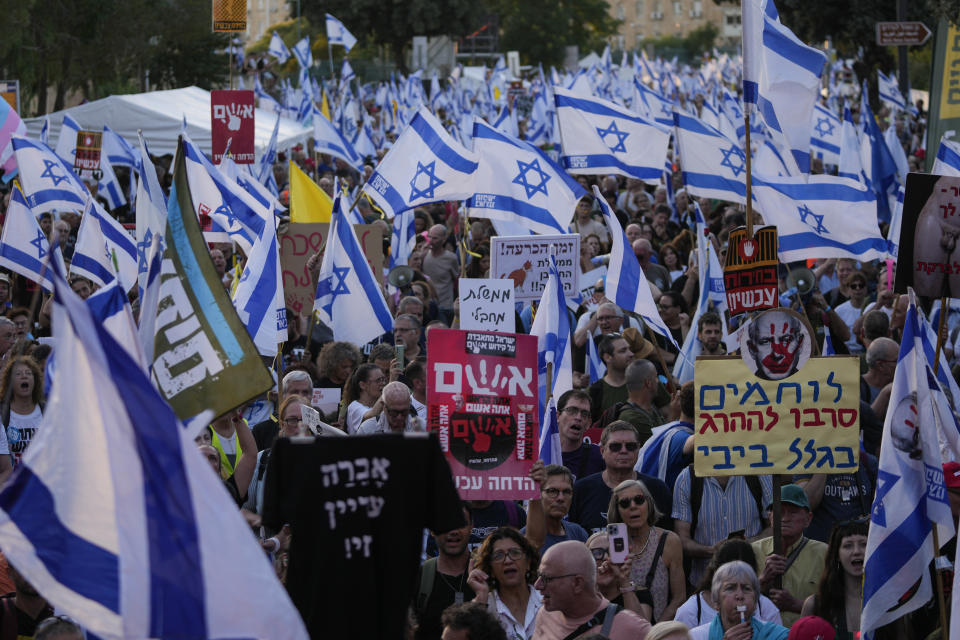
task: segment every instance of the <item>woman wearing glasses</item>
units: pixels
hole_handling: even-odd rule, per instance
[[[539,558],[537,551],[523,535],[511,527],[501,527],[487,537],[477,552],[474,568],[470,571],[467,582],[476,594],[474,601],[487,604],[488,610],[498,617],[510,640],[532,640],[536,616],[542,604],[541,594],[532,585],[536,581]]]
[[[847,277],[846,284],[849,294],[849,299],[836,307],[835,312],[840,317],[850,330],[851,337],[845,344],[851,354],[864,352],[864,347],[858,342],[856,333],[854,331],[854,325],[863,313],[867,305],[871,302],[868,292],[866,276],[862,272],[856,271]]]
[[[609,535],[604,531],[600,531],[590,536],[586,543],[597,564],[597,587],[600,594],[611,602],[618,604],[637,613],[647,620],[652,618],[653,602],[647,590],[636,591],[630,579],[633,557],[628,555],[626,561],[622,564],[618,565],[611,562],[609,554]]]
[[[677,609],[685,599],[685,576],[682,563],[682,546],[679,538],[675,533],[656,527],[654,523],[660,515],[646,485],[638,480],[625,480],[614,489],[608,508],[608,523],[626,523],[628,531],[630,555],[634,557],[630,577],[636,588],[649,590],[653,601],[653,622],[672,619]]]

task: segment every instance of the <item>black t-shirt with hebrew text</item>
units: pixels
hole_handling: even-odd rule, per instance
[[[384,434],[371,436],[306,440],[278,439],[273,448],[265,484],[263,522],[269,529],[278,530],[288,522],[291,526],[292,538],[286,586],[312,637],[401,638],[418,566],[423,528],[445,532],[464,525],[460,499],[434,434]]]

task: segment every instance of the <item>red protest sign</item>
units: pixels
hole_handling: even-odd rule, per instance
[[[215,90],[210,92],[211,98],[212,147],[213,163],[219,163],[229,147],[229,154],[237,164],[250,164],[254,163],[255,145],[254,91],[244,90]]]
[[[74,163],[74,168],[80,170],[99,170],[102,140],[102,132],[97,131],[77,130],[76,151]]]
[[[775,226],[766,226],[757,230],[752,238],[748,236],[745,227],[736,228],[729,235],[724,276],[725,293],[730,315],[734,316],[742,313],[772,308],[779,305],[778,292],[778,275],[777,232]]]
[[[539,497],[539,490],[527,475],[538,454],[538,414],[537,339],[530,335],[474,331],[435,329],[428,334],[428,421],[430,430],[437,433],[461,497],[468,500],[526,499]]]

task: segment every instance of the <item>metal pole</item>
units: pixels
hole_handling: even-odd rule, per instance
[[[898,64],[899,88],[901,92],[905,97],[908,105],[910,100],[908,93],[909,80],[908,76],[909,72],[908,65],[907,46],[901,45],[897,47],[898,53]],[[896,4],[897,20],[904,23],[907,19],[907,0],[897,0]]]
[[[934,559],[936,589],[941,630],[941,637],[945,637],[948,629],[947,624],[943,577],[938,565],[941,554],[936,522],[932,522],[932,541],[934,548],[935,561]],[[935,376],[938,374],[940,357],[943,344],[944,331],[949,308],[949,297],[945,294],[941,299],[941,303],[937,335],[937,342],[935,352],[935,358],[933,366]],[[898,0],[898,10],[900,4],[905,0]]]

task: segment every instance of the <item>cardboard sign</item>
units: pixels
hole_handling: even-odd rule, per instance
[[[913,287],[917,295],[938,298],[943,296],[960,297],[960,192],[960,178],[927,174],[910,173],[907,178],[897,259],[895,289],[896,293],[906,293],[908,287]]]
[[[20,111],[20,107],[19,80],[14,80],[12,81],[0,81],[0,97],[7,102],[10,107],[19,113]]]
[[[591,310],[597,306],[593,302],[592,297],[595,290],[595,286],[598,281],[606,276],[607,272],[607,265],[603,265],[585,273],[579,274],[580,287],[579,292],[587,308]]]
[[[100,159],[102,143],[102,132],[85,130],[77,130],[76,151],[74,163],[74,168],[80,170],[100,170]]]
[[[215,90],[210,92],[211,100],[211,125],[212,153],[214,165],[219,163],[229,147],[229,154],[237,164],[253,164],[255,154],[255,121],[254,92],[247,90]]]
[[[516,330],[513,281],[497,279],[479,279],[461,278],[459,282],[460,302],[460,329],[496,331],[511,333]]]
[[[338,388],[314,388],[310,404],[326,416],[338,410],[341,398],[342,389]]]
[[[307,405],[301,404],[301,417],[304,424],[314,435],[319,435],[322,421],[320,414],[317,410]]]
[[[212,32],[245,32],[247,28],[247,5],[246,0],[213,0],[212,5]]]
[[[563,234],[559,235],[515,236],[494,236],[491,240],[491,257],[490,275],[497,278],[508,278],[514,281],[516,301],[540,300],[548,279],[550,247],[556,251],[555,256],[563,287],[564,295],[568,298],[576,297],[579,289],[579,264],[580,234]]]
[[[779,305],[778,294],[778,279],[777,234],[775,226],[764,226],[755,231],[753,238],[748,238],[745,226],[732,231],[729,236],[724,273],[724,281],[727,304],[731,316],[748,312],[772,308]]]
[[[537,339],[530,335],[457,330],[435,329],[428,334],[428,381],[427,400],[429,429],[437,433],[461,497],[466,500],[529,499],[539,496],[539,489],[527,475],[538,454],[538,432]]]
[[[312,274],[306,269],[308,259],[324,246],[330,223],[289,223],[283,233],[278,234],[279,248],[285,298],[285,305],[299,315],[308,314],[313,307],[316,291],[316,283]],[[353,225],[364,252],[376,278],[382,284],[384,259],[383,252],[382,229],[374,225]]]
[[[770,381],[756,378],[739,357],[701,357],[695,361],[695,384],[696,402],[694,463],[696,475],[705,476],[816,473],[854,473],[859,465],[859,360],[856,356],[836,356],[810,359],[804,368],[788,380]]]

